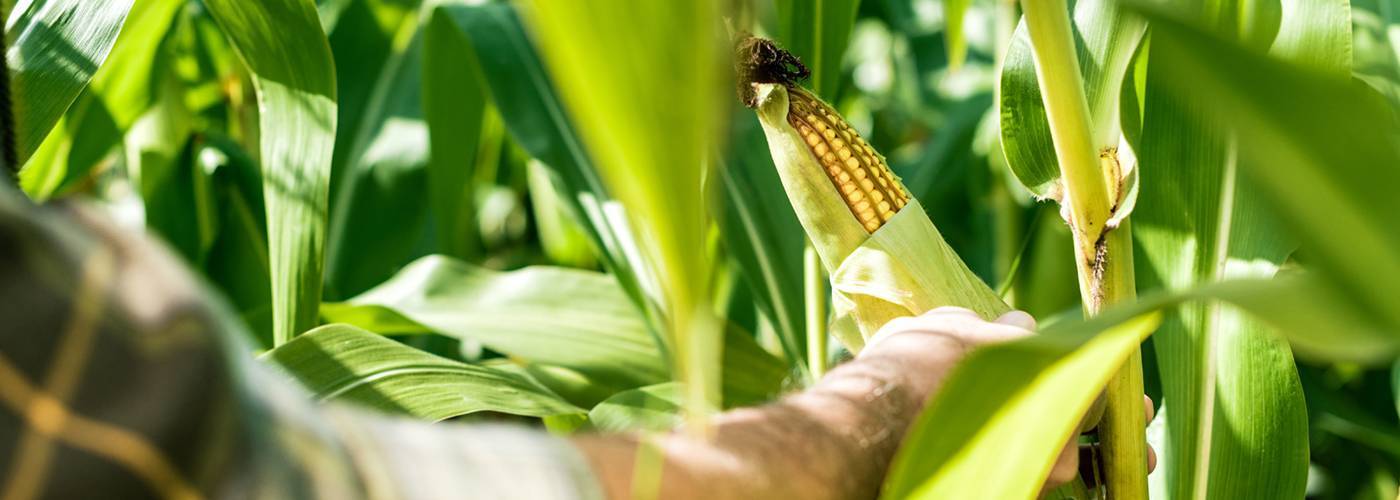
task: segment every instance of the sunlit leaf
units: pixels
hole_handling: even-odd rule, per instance
[[[23,165],[102,66],[113,46],[133,4],[132,0],[91,1],[87,0],[19,0],[8,12],[5,29],[8,40],[6,56],[11,77],[16,128],[14,132],[17,164]]]
[[[479,342],[485,347],[520,360],[570,369],[598,382],[619,388],[632,388],[667,381],[669,374],[667,364],[652,340],[642,316],[612,278],[596,272],[552,267],[532,267],[508,273],[485,270],[443,256],[428,256],[410,265],[389,281],[343,303],[323,304],[323,315],[331,322],[347,323],[374,331],[390,333],[436,333]],[[727,335],[724,355],[726,404],[737,405],[765,401],[778,391],[786,374],[785,365],[761,349],[750,337],[736,331]]]
[[[21,173],[22,187],[33,197],[40,199],[52,196],[79,179],[120,142],[121,137],[154,100],[160,87],[151,80],[161,74],[153,66],[162,59],[157,53],[179,8],[187,3],[182,0],[156,0],[138,2],[134,4],[104,64],[93,74],[91,84],[67,112],[63,121],[45,138]]]
[[[331,155],[336,129],[335,72],[326,38],[322,31],[314,5],[310,0],[271,0],[256,2],[237,0],[205,0],[205,5],[248,67],[257,90],[260,113],[260,142],[273,286],[273,334],[278,344],[317,324],[317,308],[320,301]]]
[[[320,399],[351,401],[389,412],[406,414],[425,419],[438,420],[481,411],[491,411],[531,416],[547,416],[583,413],[533,381],[510,373],[442,358],[393,341],[377,334],[346,325],[327,325],[313,330],[269,352],[265,357],[284,368]]]

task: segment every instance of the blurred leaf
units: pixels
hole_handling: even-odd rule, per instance
[[[756,120],[750,112],[736,115],[731,143],[730,160],[718,174],[723,187],[724,216],[719,219],[719,227],[729,255],[733,256],[759,307],[776,332],[785,356],[800,365],[806,358],[804,304],[801,292],[803,288],[803,243],[806,239],[772,162],[768,147]]]
[[[1308,466],[1307,410],[1291,351],[1259,321],[1232,307],[1190,302],[1168,315],[1154,340],[1165,399],[1172,402],[1167,411],[1167,489],[1173,497],[1205,496],[1226,498],[1256,495],[1275,498],[1303,496]],[[1139,283],[1148,289],[1185,289],[1198,283],[1273,275],[1296,246],[1283,223],[1264,205],[1251,178],[1237,176],[1235,151],[1225,117],[1210,115],[1170,92],[1163,81],[1177,76],[1155,61],[1162,44],[1153,44],[1149,52],[1140,142],[1137,146],[1142,187],[1134,218]],[[1232,36],[1257,46],[1273,46],[1273,53],[1343,75],[1350,62],[1350,22],[1345,1],[1289,1],[1285,1],[1281,21],[1271,21],[1265,8],[1253,11]],[[1276,32],[1277,39],[1260,38]]]
[[[1101,149],[1118,147],[1120,140],[1119,109],[1120,88],[1144,29],[1142,20],[1128,14],[1114,0],[1082,0],[1074,4],[1073,25],[1080,68],[1089,107],[1094,146]],[[1018,25],[1006,55],[1001,80],[1001,134],[1007,162],[1020,181],[1038,197],[1060,198],[1059,169],[1034,64],[1029,36],[1024,23]]]
[[[537,161],[531,161],[528,165],[528,181],[531,204],[540,244],[546,256],[555,263],[569,267],[590,268],[596,266],[596,260],[587,235],[569,211],[562,206],[560,198],[561,190],[556,187],[556,179],[552,171]]]
[[[42,142],[21,173],[21,181],[26,192],[37,199],[46,199],[80,179],[120,141],[122,136],[156,99],[155,94],[161,86],[152,79],[160,75],[154,66],[161,59],[158,52],[176,14],[186,2],[182,0],[145,0],[133,5],[106,60],[92,77],[91,84],[68,111],[60,123]]]
[[[489,97],[481,69],[469,40],[458,28],[447,11],[434,9],[424,33],[422,74],[424,115],[429,127],[430,156],[428,165],[429,191],[439,252],[462,259],[470,256],[478,244],[479,230],[475,224],[471,178],[478,156],[483,134]]]
[[[10,9],[4,32],[10,41],[7,47],[8,68],[12,75],[13,100],[16,128],[14,132],[17,164],[23,165],[34,152],[98,71],[107,57],[133,4],[132,0],[93,1],[89,0],[20,0]]]
[[[507,372],[467,364],[432,355],[385,338],[377,334],[346,325],[327,325],[308,332],[268,353],[266,357],[280,365],[319,399],[351,401],[389,412],[405,414],[432,420],[439,420],[481,411],[490,411],[538,417],[582,413],[582,409],[577,408],[530,380]]]
[[[320,0],[319,13],[333,17],[321,19],[330,44],[337,74],[337,134],[332,163],[332,182],[331,205],[337,204],[347,165],[355,159],[353,155],[363,152],[363,144],[358,147],[351,143],[365,140],[362,122],[370,111],[376,90],[382,87],[387,65],[396,52],[400,52],[418,25],[417,0]]]
[[[331,155],[336,129],[335,72],[326,38],[322,32],[313,3],[308,0],[269,0],[253,2],[238,0],[205,0],[205,5],[247,65],[257,90],[260,114],[260,140],[271,266],[274,337],[279,344],[317,324],[317,307],[320,301]]]
[[[967,12],[971,4],[971,0],[943,0],[943,7],[946,26],[944,31],[947,48],[949,70],[955,71],[960,68],[966,59],[968,50],[966,36],[964,32],[964,23]]]
[[[205,275],[231,302],[264,348],[272,348],[270,295],[271,291],[270,270],[260,172],[258,166],[238,144],[222,134],[206,132],[195,144],[194,160],[198,168],[209,177],[212,188],[212,204],[218,208],[215,225],[218,229],[204,262]]]
[[[343,298],[359,293],[385,280],[404,265],[421,255],[417,248],[426,227],[431,205],[423,203],[424,191],[428,190],[429,137],[423,109],[423,35],[411,17],[402,27],[366,101],[360,103],[357,130],[345,130],[340,135],[352,135],[350,140],[338,140],[340,146],[350,150],[339,172],[335,199],[332,206],[326,254],[326,285],[328,297]]]
[[[153,97],[144,113],[130,123],[122,142],[128,176],[137,187],[143,202],[147,229],[161,236],[193,266],[199,267],[217,229],[213,224],[213,213],[217,208],[211,199],[207,173],[196,165],[192,140],[192,117],[183,100],[184,89],[170,67],[171,57],[168,48],[151,55],[158,60],[148,68],[153,74],[148,77]]]
[[[1079,420],[1118,367],[1158,323],[1156,315],[1134,319],[1096,335],[1105,327],[1125,320],[1108,313],[1087,322],[1062,323],[1024,340],[977,349],[957,366],[909,432],[886,479],[882,498],[1034,498],[1065,442],[1078,431]]]
[[[605,432],[650,431],[663,432],[676,428],[680,423],[682,388],[678,383],[663,383],[639,388],[619,393],[598,404],[589,411],[589,420],[598,431]]]
[[[836,97],[842,74],[841,67],[844,55],[859,7],[860,0],[776,0],[775,5],[778,17],[778,40],[784,48],[800,58],[811,71],[812,75],[809,88],[820,97],[830,100]]]
[[[1390,218],[1400,211],[1400,169],[1400,129],[1381,98],[1367,87],[1336,75],[1278,62],[1181,23],[1164,14],[1151,14],[1154,29],[1152,64],[1173,77],[1162,81],[1177,99],[1231,125],[1237,139],[1241,169],[1301,241],[1309,266],[1341,294],[1342,302],[1364,313],[1373,325],[1384,325],[1393,332],[1400,323],[1400,314],[1389,300],[1400,291],[1400,262],[1392,257],[1400,251],[1400,231]]]
[[[438,7],[470,40],[495,105],[516,143],[534,158],[539,160],[557,174],[561,188],[560,199],[586,230],[600,258],[639,307],[653,308],[643,289],[644,283],[635,272],[642,264],[628,227],[617,215],[616,209],[607,204],[611,198],[601,180],[592,159],[584,149],[579,133],[562,104],[553,84],[515,11],[508,5],[497,3],[475,6],[447,4]]]
[[[718,6],[710,2],[579,2],[571,0],[535,0],[525,4],[530,26],[561,96],[610,194],[621,204],[626,222],[633,227],[647,282],[655,283],[655,294],[646,297],[659,303],[661,332],[673,351],[673,374],[685,384],[687,414],[698,420],[722,402],[720,369],[723,340],[721,325],[709,301],[713,267],[707,247],[709,221],[703,187],[723,109],[722,60],[727,41],[721,38]]]

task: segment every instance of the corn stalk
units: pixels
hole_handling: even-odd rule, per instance
[[[1099,152],[1094,145],[1089,110],[1064,0],[1021,0],[1054,146],[1064,184],[1063,205],[1067,208],[1074,241],[1079,284],[1086,314],[1097,315],[1108,305],[1133,299],[1135,295],[1131,233],[1125,220],[1116,224],[1112,221],[1117,203],[1117,194],[1122,188],[1115,150]],[[1147,498],[1146,453],[1143,432],[1145,423],[1141,405],[1143,389],[1140,351],[1134,351],[1106,387],[1106,406],[1099,432],[1102,443],[1106,492],[1110,498]]]

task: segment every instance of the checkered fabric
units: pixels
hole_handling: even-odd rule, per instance
[[[230,313],[159,244],[118,231],[93,212],[68,203],[37,207],[9,186],[0,186],[0,499],[57,498],[326,498],[330,499],[527,498],[600,498],[599,490],[579,452],[564,441],[534,429],[500,425],[431,424],[379,415],[344,406],[316,404],[293,382],[254,359],[244,331]]]

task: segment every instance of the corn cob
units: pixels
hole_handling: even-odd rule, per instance
[[[858,352],[869,336],[893,318],[918,314],[946,304],[966,307],[989,319],[1008,311],[1008,306],[960,260],[884,160],[833,108],[796,84],[808,74],[801,62],[769,41],[750,37],[737,45],[739,98],[755,110],[766,137],[774,165],[798,218],[832,280],[833,306],[837,318],[831,332],[853,352]]]
[[[806,144],[846,203],[851,212],[868,232],[872,233],[889,220],[908,203],[909,196],[902,184],[889,168],[883,156],[879,155],[836,111],[809,92],[797,87],[789,89],[789,108],[787,118],[790,125],[801,134]]]

